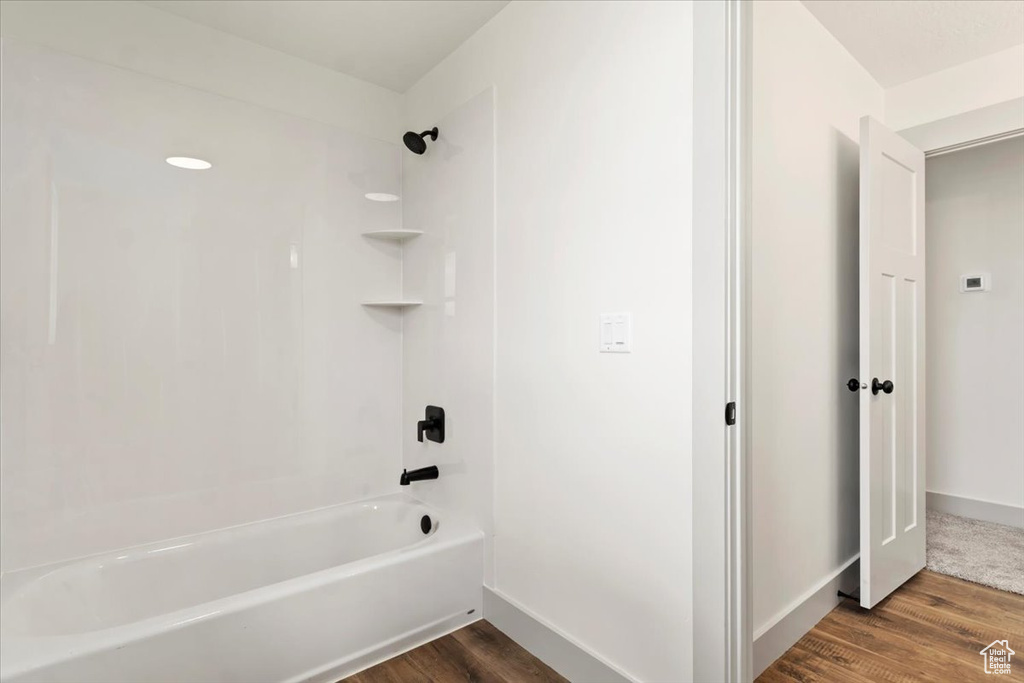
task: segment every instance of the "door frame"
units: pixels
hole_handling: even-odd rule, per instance
[[[895,131],[924,152],[927,158],[949,153],[976,146],[1024,135],[1024,96],[1007,101]]]
[[[693,313],[692,432],[693,488],[692,550],[693,564],[693,680],[749,682],[753,674],[751,600],[750,466],[748,430],[750,411],[748,371],[750,176],[752,0],[725,0],[721,2],[694,3],[693,30],[693,162]],[[734,404],[734,425],[726,425],[727,404]]]

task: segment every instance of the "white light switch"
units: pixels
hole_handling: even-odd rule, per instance
[[[600,315],[600,341],[599,350],[603,353],[630,353],[632,344],[631,313],[605,313]]]

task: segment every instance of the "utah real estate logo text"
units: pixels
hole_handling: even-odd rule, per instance
[[[984,663],[984,670],[986,674],[1011,674],[1011,668],[1010,659],[1015,653],[1009,646],[1007,640],[996,640],[981,650],[980,654],[985,658]]]

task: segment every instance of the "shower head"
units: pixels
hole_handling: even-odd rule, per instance
[[[419,134],[411,131],[407,132],[403,137],[403,142],[409,150],[418,155],[423,155],[427,147],[425,139],[429,135],[432,141],[436,141],[438,134],[438,127],[432,129]]]

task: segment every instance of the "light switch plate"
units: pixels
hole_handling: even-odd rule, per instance
[[[600,333],[599,350],[603,353],[630,353],[632,345],[632,334],[631,313],[604,313],[600,315],[599,335]]]

